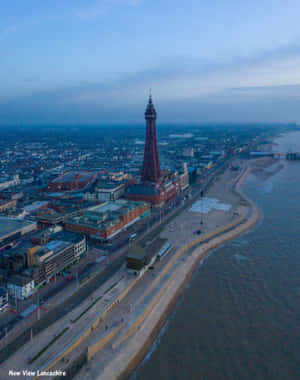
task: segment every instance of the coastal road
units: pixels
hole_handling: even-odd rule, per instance
[[[69,298],[56,308],[51,310],[33,325],[32,330],[34,336],[48,327],[68,312],[76,307],[85,299],[112,276],[117,271],[118,271],[124,262],[123,256],[114,261],[111,265],[98,275],[97,275],[84,286],[80,288]],[[5,346],[0,352],[0,364],[4,361],[20,347],[30,340],[31,334],[31,326],[10,343]]]

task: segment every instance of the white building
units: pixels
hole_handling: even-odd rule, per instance
[[[187,165],[185,162],[183,165],[183,171],[180,175],[179,173],[180,184],[180,188],[182,192],[183,191],[188,187],[189,187],[189,177]]]
[[[85,253],[87,249],[86,239],[84,236],[83,239],[74,244],[74,254],[77,259],[78,259]]]
[[[83,194],[83,199],[89,201],[97,201],[97,195],[96,193],[92,193],[88,192]]]
[[[110,183],[106,183],[108,184],[103,184],[97,188],[98,199],[102,202],[112,201],[116,201],[117,200],[124,195],[125,190],[125,186],[124,184]]]
[[[7,285],[8,291],[10,295],[20,300],[23,300],[31,296],[34,292],[35,283],[34,280],[28,277],[16,275],[9,278]]]
[[[6,311],[8,308],[8,292],[6,288],[0,287],[0,313]]]

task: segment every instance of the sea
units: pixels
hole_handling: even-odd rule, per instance
[[[284,168],[268,179],[262,179],[251,173],[242,189],[259,207],[262,213],[262,219],[251,231],[213,251],[199,266],[146,357],[131,377],[132,380],[300,380],[300,162],[284,161]],[[275,138],[277,152],[300,151],[300,132],[296,131]]]

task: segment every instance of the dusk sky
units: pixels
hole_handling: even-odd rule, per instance
[[[186,1],[172,0],[69,0],[2,0],[0,7],[0,122],[21,124],[42,123],[143,123],[143,115],[150,87],[160,122],[253,122],[257,121],[276,122],[300,122],[300,28],[299,24],[300,0],[254,0],[247,2],[236,0]]]

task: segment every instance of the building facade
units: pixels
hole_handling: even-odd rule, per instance
[[[100,202],[115,201],[122,197],[124,194],[125,190],[125,186],[124,184],[112,183],[107,183],[97,187],[96,191],[97,193],[97,198]]]
[[[39,246],[35,247],[28,252],[28,265],[34,267],[33,276],[35,282],[38,286],[44,283],[48,282],[57,274],[61,272],[67,267],[72,264],[76,261],[74,246],[71,242],[54,240],[43,246]]]
[[[66,222],[65,228],[70,231],[78,232],[89,236],[89,237],[105,241],[113,237],[131,225],[135,223],[140,219],[146,217],[149,213],[149,207],[147,203],[143,202],[128,202],[124,200],[120,200],[113,202],[107,202],[103,204],[89,208],[90,209],[84,211],[82,215],[71,219]]]
[[[33,278],[17,275],[16,275],[9,278],[7,284],[8,291],[11,296],[20,300],[23,300],[31,296],[35,291],[35,283]]]
[[[8,290],[6,288],[2,287],[0,287],[0,313],[5,311],[8,310]]]
[[[183,168],[183,172],[179,174],[180,184],[180,190],[183,191],[187,188],[189,187],[189,175],[187,165],[188,164],[184,163]]]

